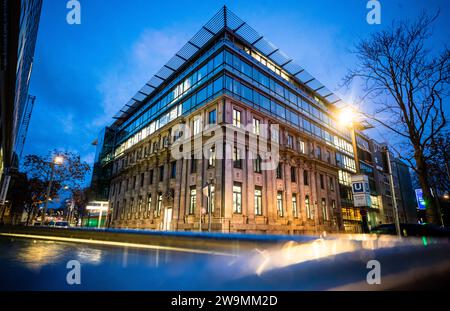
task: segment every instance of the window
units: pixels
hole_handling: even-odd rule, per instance
[[[313,216],[310,204],[310,200],[308,195],[306,196],[305,197],[305,205],[306,215],[308,219],[313,219]]]
[[[147,199],[147,214],[149,214],[151,210],[152,198],[151,194],[148,194]]]
[[[237,110],[238,109],[233,109],[233,125],[237,127],[241,127],[241,111]]]
[[[255,160],[254,158],[254,172],[259,173],[261,173],[261,160],[262,162],[260,155],[258,154],[256,158]]]
[[[162,144],[163,148],[165,148],[169,146],[169,136],[167,135],[163,137],[162,138]]]
[[[126,211],[127,206],[127,202],[126,199],[123,199],[123,203],[121,211],[121,219],[124,219]]]
[[[176,161],[172,161],[174,162],[171,162],[171,167],[170,178],[176,178]]]
[[[118,200],[115,205],[114,219],[118,219],[119,218],[120,208],[119,204],[120,204]]]
[[[334,191],[334,181],[332,177],[329,177],[329,179],[330,191]]]
[[[287,140],[287,147],[293,149],[294,145],[293,144],[293,136],[289,134],[288,133]]]
[[[190,188],[190,192],[189,209],[189,214],[194,214],[194,212],[196,205],[196,190],[195,186],[194,186]]]
[[[135,207],[134,200],[134,198],[131,198],[130,200],[130,204],[128,212],[129,212],[128,215],[128,219],[131,219],[131,216],[134,211]]]
[[[277,210],[279,218],[284,216],[283,205],[283,198],[282,200],[283,193],[282,191],[278,191],[277,194]]]
[[[137,185],[137,177],[135,176],[133,176],[132,183],[132,189],[136,189]]]
[[[140,186],[143,187],[144,185],[144,180],[145,176],[144,178],[144,173],[141,173],[140,182]]]
[[[319,177],[320,177],[320,188],[323,189],[324,189],[324,177],[321,173]]]
[[[202,117],[198,116],[194,118],[193,125],[193,135],[196,135],[200,133],[201,131],[201,118]]]
[[[154,170],[152,168],[149,172],[149,184],[153,184],[153,174]]]
[[[260,135],[260,120],[255,118],[253,118],[253,134],[258,135]]]
[[[234,146],[233,158],[234,164],[234,168],[242,168],[242,163],[241,150],[239,148],[235,147]]]
[[[196,173],[197,167],[197,160],[196,160],[194,155],[192,153],[191,158],[190,173],[193,174],[191,173]]]
[[[139,214],[142,213],[143,209],[143,198],[144,197],[140,196],[138,198],[138,210]]]
[[[330,151],[327,150],[326,153],[326,161],[329,163],[331,163],[331,155]]]
[[[321,202],[322,208],[322,215],[324,220],[328,220],[328,213],[327,209],[326,200],[325,198],[322,198]]]
[[[164,165],[163,165],[159,167],[159,181],[162,182],[164,178]]]
[[[322,154],[321,149],[318,145],[316,148],[316,158],[320,160],[322,160]]]
[[[331,205],[333,210],[337,209],[336,208],[336,201],[334,200],[332,200]]]
[[[291,182],[296,182],[296,169],[295,167],[291,167]]]
[[[242,211],[242,188],[240,183],[234,183],[233,188],[233,212],[236,213],[241,213]]]
[[[215,153],[215,145],[211,146],[211,147],[209,151],[208,164],[208,168],[214,167],[215,165],[216,156]]]
[[[161,210],[162,206],[162,193],[160,193],[162,192],[158,193],[158,197],[157,204],[156,208],[154,212],[154,217],[160,217]]]
[[[305,146],[305,142],[300,140],[298,142],[298,150],[299,152],[304,154],[306,153]]]
[[[211,124],[216,124],[216,111],[215,109],[211,111],[209,111],[208,119],[208,123]]]
[[[293,216],[294,218],[298,218],[298,212],[297,199],[297,195],[298,194],[294,193],[292,195],[292,210]]]
[[[303,173],[304,181],[304,185],[307,186],[309,185],[309,172],[306,170],[305,169]]]
[[[278,163],[278,165],[276,169],[276,177],[277,179],[281,179],[282,177],[282,163]]]
[[[211,198],[210,196],[211,204],[211,210],[212,214],[214,212],[215,204],[215,189],[214,185],[211,185]]]
[[[254,196],[255,204],[255,215],[262,215],[262,191],[260,187],[256,187],[255,190]]]
[[[153,151],[153,152],[157,152],[159,147],[159,141],[154,141],[152,145]]]
[[[278,129],[273,126],[270,127],[271,133],[271,140],[276,143],[279,143],[279,133]]]

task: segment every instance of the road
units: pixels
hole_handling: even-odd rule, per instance
[[[420,279],[426,285],[430,277],[444,276],[448,282],[450,274],[450,248],[448,243],[425,243],[420,240],[410,240],[399,243],[388,240],[355,241],[346,237],[341,237],[304,243],[289,241],[280,246],[269,247],[265,249],[247,249],[235,254],[185,248],[179,249],[154,245],[147,247],[133,247],[91,243],[45,240],[12,236],[0,236],[0,290],[331,290],[345,290],[349,289],[374,290],[398,288],[420,285]],[[65,265],[71,260],[78,260],[81,265],[81,284],[69,285],[66,280],[66,276],[69,271]],[[368,270],[367,262],[374,259],[381,263],[381,284],[368,285],[366,281]],[[437,282],[430,282],[436,286]]]

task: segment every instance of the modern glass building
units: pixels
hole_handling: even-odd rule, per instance
[[[0,170],[2,194],[6,194],[9,181],[9,171],[18,169],[18,158],[21,154],[35,97],[28,96],[28,89],[30,80],[42,4],[42,0],[20,0],[15,1],[1,0],[1,30],[2,44],[0,44],[1,55],[0,62]]]
[[[356,232],[361,230],[360,210],[352,206],[351,177],[356,171],[351,133],[338,125],[335,116],[335,104],[341,100],[290,58],[224,6],[211,20],[207,22],[115,116],[115,121],[102,132],[97,140],[97,154],[92,187],[98,199],[107,198],[110,206],[108,225],[114,227],[143,228],[166,230],[205,230],[209,227],[214,231],[268,233],[316,233],[324,230]],[[276,165],[267,170],[268,154],[277,158]]]

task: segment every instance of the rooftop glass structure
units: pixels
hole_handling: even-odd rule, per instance
[[[350,135],[347,130],[338,127],[332,115],[333,105],[341,100],[338,97],[279,49],[226,7],[223,7],[136,93],[114,117],[114,121],[110,128],[115,132],[113,147],[101,160],[104,164],[121,155],[124,151],[178,117],[189,114],[201,105],[223,94],[227,94],[236,98],[259,110],[275,116],[280,121],[316,137],[339,150],[342,166],[352,171],[354,167],[352,156],[353,152]]]

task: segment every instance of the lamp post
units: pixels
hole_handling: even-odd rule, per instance
[[[388,166],[391,191],[393,208],[394,210],[394,216],[396,231],[399,238],[401,238],[401,233],[399,219],[398,214],[398,210],[395,191],[394,183],[393,179],[392,168],[390,158],[390,154],[387,144],[384,148],[386,152],[387,161]]]
[[[51,168],[51,172],[49,181],[48,185],[45,199],[45,203],[42,212],[42,217],[41,226],[44,226],[45,224],[46,210],[47,212],[48,203],[50,195],[52,183],[53,183],[54,175],[55,165],[59,165],[63,163],[63,159],[64,160],[62,156],[55,156],[53,160],[50,163]]]

